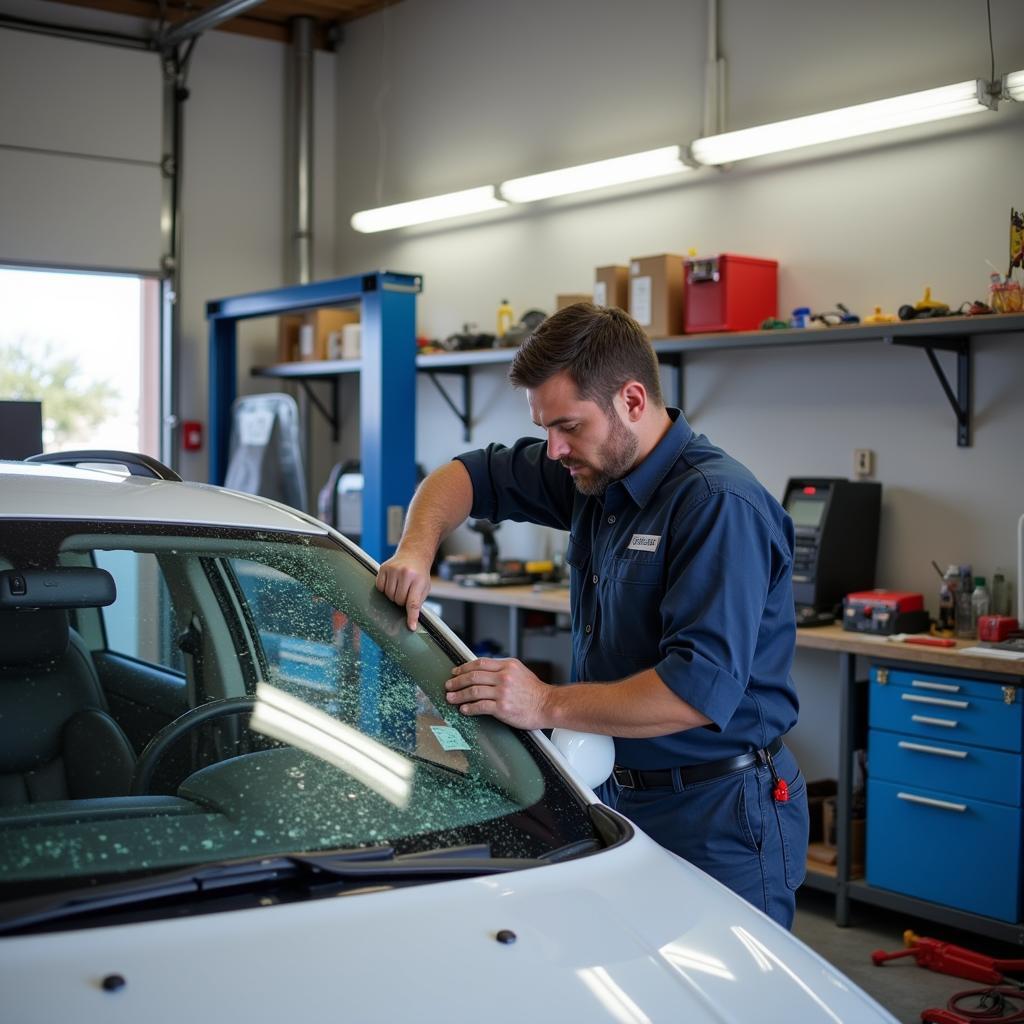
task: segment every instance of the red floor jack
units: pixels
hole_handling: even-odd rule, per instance
[[[920,936],[907,929],[903,936],[906,949],[895,952],[875,951],[872,955],[873,964],[880,966],[887,961],[910,956],[914,958],[918,966],[940,973],[984,983],[995,987],[959,992],[949,999],[946,1009],[934,1008],[922,1011],[921,1019],[924,1024],[972,1024],[977,1021],[985,1021],[991,1024],[1024,1024],[1024,990],[1012,979],[1006,977],[1007,972],[1024,973],[1024,959],[996,959],[959,946]],[[977,999],[976,1007],[968,1008],[961,1005],[968,999]]]

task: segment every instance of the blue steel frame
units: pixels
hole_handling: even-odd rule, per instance
[[[416,297],[422,289],[421,276],[380,271],[374,273],[208,301],[209,332],[209,380],[210,482],[222,485],[227,472],[232,406],[237,394],[237,324],[240,320],[305,311],[327,306],[361,304],[360,453],[364,484],[361,546],[379,562],[394,553],[404,515],[415,489]]]

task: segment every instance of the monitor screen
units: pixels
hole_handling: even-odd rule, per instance
[[[43,451],[41,401],[0,401],[0,459],[20,460]]]
[[[791,517],[795,527],[819,527],[825,505],[824,499],[806,498],[799,494],[795,494],[790,496],[786,504],[786,510]]]

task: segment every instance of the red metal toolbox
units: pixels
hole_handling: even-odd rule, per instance
[[[693,257],[686,259],[684,268],[686,289],[684,323],[685,333],[755,330],[764,319],[777,317],[777,261],[726,253],[710,257]]]

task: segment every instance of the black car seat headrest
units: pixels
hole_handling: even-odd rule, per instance
[[[55,663],[65,656],[69,643],[69,626],[67,612],[61,609],[0,611],[0,668],[23,666],[38,666]]]

